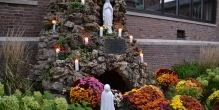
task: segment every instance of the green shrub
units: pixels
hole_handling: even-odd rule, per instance
[[[78,103],[70,105],[68,108],[68,110],[94,110],[92,108],[88,106],[88,102],[83,101],[82,104],[78,104]]]
[[[178,74],[179,79],[183,79],[187,78],[191,77],[189,78],[193,77],[191,78],[196,78],[205,72],[205,68],[197,63],[193,63],[185,62],[184,63],[176,65],[173,66],[173,70]]]
[[[17,97],[12,95],[10,96],[6,96],[0,97],[0,110],[19,110],[19,101]]]
[[[0,96],[0,110],[67,110],[68,108],[68,104],[65,98],[62,98],[56,97],[52,94],[47,91],[45,91],[43,95],[38,91],[33,92],[33,93],[27,90],[23,95],[19,90],[16,90],[14,94],[9,96],[3,96],[4,92],[4,87],[0,82],[0,94],[2,94],[2,96]],[[86,104],[85,104],[81,107],[86,107]],[[85,110],[90,110],[88,109],[87,109]],[[77,110],[79,110],[78,108]]]
[[[204,92],[203,99],[206,99],[212,92],[216,91],[219,87],[219,67],[218,67],[214,69],[208,69],[206,70],[207,74],[202,75],[197,78],[197,80],[201,83],[204,88],[205,91]]]
[[[84,5],[80,2],[72,2],[71,1],[70,6],[72,9],[76,9],[84,7],[86,5]]]
[[[38,110],[40,108],[40,104],[35,100],[33,96],[24,96],[21,100],[21,108],[19,109],[26,110]]]
[[[61,98],[56,98],[54,101],[56,105],[56,109],[59,110],[63,110],[68,108],[68,104],[66,100],[67,99]]]

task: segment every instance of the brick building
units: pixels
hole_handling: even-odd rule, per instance
[[[186,42],[190,42],[190,40],[203,41],[219,41],[219,0],[127,0],[128,11],[126,15],[127,21],[127,26],[130,34],[132,34],[135,38],[140,39],[154,39],[177,40],[185,40],[170,46],[168,41],[165,43],[161,43],[157,41],[154,43],[148,43],[147,40],[139,40],[139,44],[144,50],[146,62],[154,68],[162,66],[166,66],[169,67],[175,63],[179,63],[184,60],[189,61],[197,59],[199,54],[200,42],[196,45],[196,43],[188,45]],[[38,37],[43,25],[42,24],[43,17],[46,13],[47,6],[50,0],[0,0],[0,37],[5,37],[9,28],[16,26],[20,26],[25,29],[24,37]],[[161,50],[165,50],[169,52],[168,54],[164,53],[159,57]],[[167,63],[171,61],[173,62],[171,64]],[[182,49],[186,47],[188,49]],[[183,52],[185,54],[180,54]]]

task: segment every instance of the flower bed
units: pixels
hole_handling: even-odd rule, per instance
[[[190,96],[182,95],[176,95],[171,101],[170,107],[171,106],[173,110],[204,110],[204,108],[197,99],[194,98]]]
[[[74,82],[71,88],[70,95],[71,104],[72,103],[82,103],[84,101],[88,102],[88,104],[89,104],[93,107],[97,106],[100,102],[101,94],[103,90],[103,84],[93,77],[86,77],[81,79],[80,79]]]
[[[162,109],[167,106],[169,102],[165,99],[163,94],[161,90],[155,86],[151,85],[146,85],[139,89],[132,89],[132,91],[126,92],[123,97],[123,105],[127,106],[124,108],[128,109],[132,109],[149,110],[158,110]]]
[[[176,85],[178,82],[178,76],[174,71],[167,69],[157,69],[159,70],[155,71],[155,78],[160,85],[163,86],[168,87],[166,86]]]
[[[181,80],[176,86],[176,93],[179,95],[189,95],[194,97],[195,98],[199,98],[202,94],[202,92],[203,90],[201,85],[200,82],[199,82],[196,80],[192,78],[189,78],[185,80]]]
[[[215,108],[214,109],[214,110],[218,110],[219,108],[219,90],[216,91],[209,96],[207,100],[207,103],[208,107],[212,108],[211,107]]]

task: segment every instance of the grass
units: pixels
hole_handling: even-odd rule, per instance
[[[219,46],[214,46],[216,47],[203,47],[200,49],[199,64],[204,65],[202,66],[207,66],[209,68],[219,67]]]
[[[11,95],[16,89],[25,90],[29,87],[29,79],[27,78],[29,65],[29,58],[30,58],[29,54],[28,49],[25,42],[18,40],[18,38],[23,36],[24,32],[24,30],[21,30],[19,27],[17,30],[13,28],[14,29],[8,30],[7,37],[6,41],[3,42],[2,48],[0,51],[0,58],[2,61],[1,66],[0,70],[1,69],[0,75],[2,79],[2,81],[5,87],[6,93],[7,94]]]

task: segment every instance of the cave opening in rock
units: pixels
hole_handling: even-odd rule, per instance
[[[122,76],[117,73],[118,72],[112,71],[106,71],[106,72],[100,75],[101,76],[96,76],[97,79],[104,84],[109,84],[111,87],[111,89],[115,89],[120,91],[120,92],[124,93],[130,90],[128,85],[127,84],[123,79]]]

